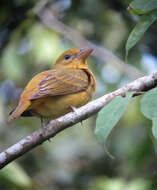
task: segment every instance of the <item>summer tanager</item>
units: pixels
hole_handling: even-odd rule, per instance
[[[7,122],[9,122],[21,116],[36,116],[41,118],[42,127],[46,127],[42,119],[46,117],[56,118],[61,116],[73,110],[73,108],[82,106],[91,100],[96,88],[96,81],[94,76],[88,68],[87,62],[86,60],[93,50],[92,48],[85,48],[83,49],[75,49],[69,50],[63,53],[57,60],[53,67],[53,69],[42,72],[33,77],[31,81],[28,83],[20,97],[17,107],[11,112]]]

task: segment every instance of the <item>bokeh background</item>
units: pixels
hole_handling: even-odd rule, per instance
[[[64,51],[68,49],[89,46],[89,42],[96,45],[108,54],[95,54],[88,59],[90,67],[97,79],[97,91],[94,98],[99,97],[118,88],[144,74],[149,74],[157,70],[157,24],[152,25],[139,43],[130,51],[128,59],[128,64],[113,64],[114,55],[123,61],[125,57],[125,44],[129,34],[138,20],[138,17],[130,14],[127,9],[129,0],[76,0],[46,0],[42,1],[28,0],[1,0],[0,5],[0,150],[3,150],[34,131],[40,127],[40,121],[36,118],[21,118],[6,126],[5,122],[9,113],[16,105],[21,92],[29,80],[36,74],[42,71],[52,68],[53,64],[58,56]],[[11,190],[77,190],[157,190],[157,148],[156,143],[152,140],[150,131],[151,127],[151,122],[145,118],[140,111],[140,97],[132,99],[123,117],[118,123],[109,138],[106,144],[107,150],[114,156],[113,160],[106,152],[103,146],[99,144],[94,134],[96,115],[83,122],[83,127],[80,123],[60,133],[50,142],[46,142],[10,164],[0,171],[0,189]],[[131,69],[136,69],[138,70],[135,76]]]

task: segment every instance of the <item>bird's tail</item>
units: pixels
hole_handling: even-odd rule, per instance
[[[30,106],[31,103],[28,99],[27,101],[21,102],[20,102],[16,108],[15,107],[15,111],[14,109],[10,114],[9,118],[7,119],[6,123],[8,123],[17,118]]]

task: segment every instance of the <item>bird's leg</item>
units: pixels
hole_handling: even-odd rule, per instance
[[[45,135],[46,125],[45,124],[42,116],[40,117],[41,121],[41,125],[43,133],[44,137]]]
[[[41,116],[40,120],[41,118],[41,122],[42,132],[45,137],[46,133],[46,125],[45,125],[43,117]],[[49,142],[52,142],[50,141],[52,140],[48,139]]]
[[[70,106],[71,110],[77,114],[77,108],[73,106]],[[80,122],[83,127],[83,121],[80,121]]]

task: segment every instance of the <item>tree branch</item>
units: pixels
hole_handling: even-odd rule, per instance
[[[115,67],[120,71],[124,73],[129,76],[129,77],[135,79],[143,76],[145,75],[136,68],[131,65],[125,63],[116,56],[110,51],[104,48],[100,47],[97,46],[83,37],[79,32],[72,28],[68,26],[56,19],[56,18],[53,14],[49,9],[44,7],[44,4],[39,6],[41,7],[36,8],[36,6],[33,11],[47,27],[57,32],[62,35],[68,39],[72,41],[72,43],[79,47],[90,47],[94,49],[94,51],[92,55],[99,59],[101,58],[104,62],[108,64],[112,64]]]
[[[23,155],[27,152],[31,150],[45,141],[53,137],[60,132],[65,129],[72,126],[77,123],[88,118],[92,115],[96,113],[113,99],[117,96],[121,95],[123,97],[127,91],[134,91],[136,95],[138,93],[137,92],[150,90],[151,89],[157,86],[157,73],[154,73],[154,74],[140,78],[134,81],[115,91],[105,95],[77,109],[77,110],[78,111],[69,113],[57,119],[50,121],[46,128],[45,136],[43,136],[42,131],[42,129],[39,129],[39,130],[24,138],[18,142],[7,149],[0,153],[0,168],[2,168],[12,161],[19,157]]]

